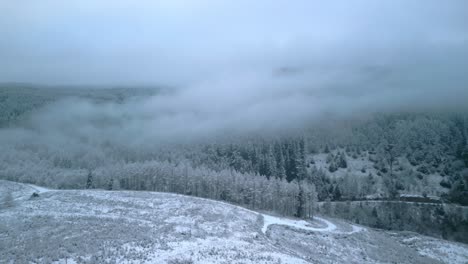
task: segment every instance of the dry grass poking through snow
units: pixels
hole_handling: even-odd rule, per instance
[[[468,259],[468,246],[461,244],[412,235],[423,242],[413,243],[409,247],[404,234],[395,233],[391,234],[348,224],[334,219],[318,219],[312,222],[264,215],[231,205],[209,200],[164,193],[86,190],[52,191],[29,185],[0,181],[0,193],[12,192],[16,204],[10,208],[0,209],[0,263],[66,263],[111,263],[337,263],[386,263],[390,262],[407,263],[466,263]],[[39,192],[39,197],[31,198],[32,192]],[[440,257],[442,253],[448,258]]]

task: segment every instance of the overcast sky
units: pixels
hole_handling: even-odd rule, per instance
[[[390,111],[447,109],[458,110],[468,108],[468,0],[344,0],[340,1],[288,0],[187,1],[52,0],[0,0],[0,82],[23,82],[47,84],[138,85],[159,84],[179,88],[173,92],[120,104],[98,104],[81,100],[59,102],[35,113],[32,119],[33,126],[46,132],[38,134],[31,130],[26,139],[17,136],[20,132],[14,131],[5,140],[41,142],[61,148],[73,139],[80,145],[83,138],[98,142],[116,142],[129,145],[147,146],[149,142],[176,141],[229,133],[273,132],[310,126],[313,121]]]
[[[303,0],[216,1],[204,0],[197,1],[167,0],[161,1],[139,0],[135,1],[109,0],[48,0],[34,1],[22,0],[8,1],[0,1],[0,82],[11,81],[56,84],[148,84],[191,85],[222,78],[255,73],[263,74],[306,75],[315,79],[338,74],[355,80],[366,75],[379,80],[395,75],[398,71],[437,74],[442,78],[462,77],[460,66],[466,67],[468,44],[468,2],[464,0],[439,0],[325,1]]]
[[[135,104],[117,105],[110,108],[83,103],[60,105],[43,114],[48,122],[58,120],[78,122],[76,116],[86,115],[83,119],[92,124],[95,116],[106,116],[112,108],[111,118],[133,116],[126,126],[135,130],[127,138],[135,137],[145,126],[151,139],[156,134],[185,136],[189,127],[192,134],[208,135],[213,132],[238,130],[243,131],[272,130],[301,126],[319,117],[343,116],[383,111],[422,110],[439,108],[466,109],[468,96],[468,1],[464,0],[344,0],[340,1],[286,0],[191,1],[173,0],[162,1],[82,0],[0,1],[0,82],[23,82],[49,84],[136,85],[160,84],[179,88],[173,93],[155,96]]]

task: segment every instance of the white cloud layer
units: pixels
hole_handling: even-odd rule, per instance
[[[151,132],[141,141],[173,137],[177,135],[209,135],[215,132],[273,130],[300,126],[312,120],[331,115],[344,116],[379,111],[444,108],[459,109],[465,106],[468,95],[468,2],[463,0],[438,1],[434,0],[394,0],[312,1],[308,0],[212,1],[129,1],[55,0],[33,1],[18,0],[0,2],[0,83],[13,81],[52,84],[116,84],[120,85],[161,84],[179,87],[174,93],[153,97],[141,102],[122,105],[94,105],[84,102],[62,105],[65,110],[45,112],[37,118],[50,118],[47,129],[61,130],[69,120],[82,120],[82,130],[71,131],[92,135],[101,131],[106,138],[121,135],[129,139],[143,128]],[[109,123],[108,130],[93,131],[93,119],[109,115],[126,122],[121,130]],[[83,115],[81,119],[72,118]]]

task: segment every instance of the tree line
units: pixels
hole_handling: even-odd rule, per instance
[[[175,193],[200,197],[229,202],[235,204],[241,205],[254,210],[272,211],[283,215],[301,217],[312,217],[317,197],[315,186],[309,180],[294,180],[290,181],[276,177],[267,178],[256,174],[242,173],[232,169],[227,169],[216,171],[203,167],[193,167],[187,162],[182,162],[175,164],[167,162],[149,161],[127,164],[113,165],[109,167],[103,167],[87,174],[86,179],[86,188],[99,188],[111,190],[139,190]]]

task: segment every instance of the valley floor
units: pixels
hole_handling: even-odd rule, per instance
[[[253,211],[240,207],[216,201],[173,194],[128,191],[76,190],[49,190],[38,186],[0,181],[0,196],[12,193],[11,206],[0,205],[0,263],[234,263],[468,263],[468,245],[423,236],[410,232],[387,232],[364,227],[335,219],[316,217],[311,221],[280,217]],[[30,197],[33,192],[39,193],[39,197]]]

